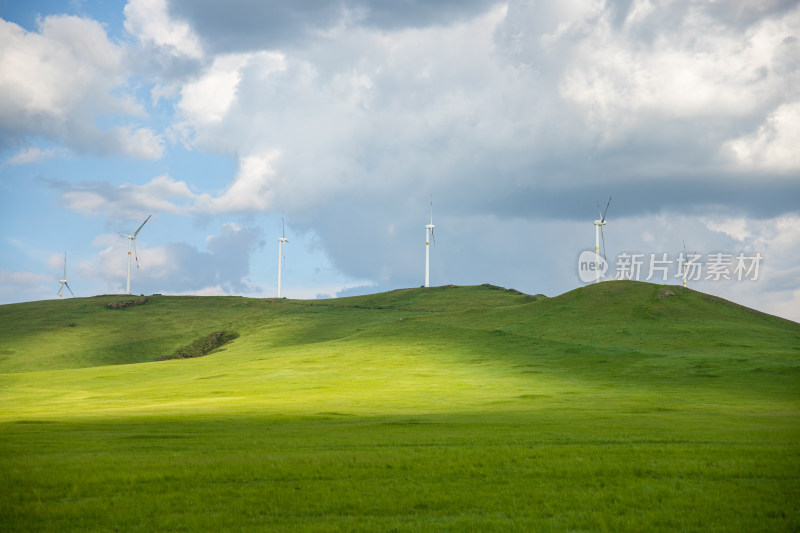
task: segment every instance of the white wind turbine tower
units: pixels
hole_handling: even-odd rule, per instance
[[[687,277],[688,267],[689,263],[688,256],[686,249],[685,240],[683,241],[684,247],[684,252],[681,265],[682,267],[682,277],[683,287],[687,287]]]
[[[282,263],[283,254],[282,251],[283,243],[288,242],[288,240],[285,236],[285,220],[282,214],[282,237],[278,238],[279,244],[278,267],[278,274],[277,297],[281,299],[281,285]]]
[[[62,298],[62,291],[65,286],[69,290],[73,297],[75,297],[74,293],[69,286],[67,281],[66,268],[66,251],[64,257],[64,275],[63,279],[59,280],[60,281],[60,285],[58,293],[59,298]]]
[[[600,239],[602,236],[603,244],[603,257],[605,261],[605,251],[604,234],[602,228],[606,224],[605,217],[611,200],[610,196],[605,212],[600,213],[600,206],[598,201],[598,211],[601,218],[598,220],[594,221],[595,229],[595,262],[596,282],[600,282],[600,276],[599,247]]]
[[[431,199],[430,219],[430,223],[425,226],[426,230],[426,252],[425,275],[425,282],[424,286],[429,288],[429,246],[432,237],[435,243],[434,230],[435,226],[432,222],[432,201]]]
[[[131,294],[130,288],[131,272],[131,249],[132,247],[136,256],[137,267],[138,269],[138,255],[136,251],[135,241],[136,237],[148,220],[152,217],[149,214],[147,218],[132,235],[126,234],[120,232],[120,236],[121,235],[128,238],[128,254],[127,277],[126,294]]]

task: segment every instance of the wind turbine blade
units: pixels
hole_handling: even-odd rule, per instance
[[[61,282],[60,285],[59,289],[57,293],[57,295],[59,295],[60,297],[64,284],[65,283]]]
[[[146,223],[151,217],[153,215],[148,215],[148,216],[142,224],[136,231],[133,235],[134,239],[138,234],[139,232]]]
[[[606,261],[607,263],[606,252],[606,248],[604,238],[603,226],[600,226],[600,231],[602,239],[603,251],[603,257]]]
[[[282,238],[285,238],[285,218],[282,210]]]
[[[605,221],[605,220],[609,205],[610,205],[611,198],[610,196],[605,210],[605,211],[602,216],[601,221]]]
[[[66,277],[66,252],[65,250],[64,259],[64,279],[68,279]]]
[[[68,289],[72,295],[74,298],[75,296],[73,292],[69,286],[68,283],[64,283],[64,284]]]
[[[136,263],[137,270],[141,270],[140,269],[138,261],[138,254],[136,248],[135,239],[132,239],[134,252],[134,255]]]
[[[431,229],[431,235],[432,241],[435,247],[435,245],[436,245],[434,229],[432,227]]]

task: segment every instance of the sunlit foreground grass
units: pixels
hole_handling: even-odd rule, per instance
[[[58,370],[13,370],[0,375],[0,529],[37,531],[90,530],[156,531],[173,530],[385,530],[796,531],[800,523],[800,326],[684,290],[662,299],[664,287],[610,283],[542,301],[480,287],[416,291],[319,303],[166,298],[112,315],[91,299],[75,302],[51,327],[26,318],[29,329],[12,324],[20,310],[3,308],[6,330],[0,330],[6,365],[21,369],[25,352],[64,333],[64,346],[36,356]],[[124,319],[152,348],[152,359],[222,324],[242,335],[223,350],[198,359],[91,367],[92,357],[125,359],[119,354],[103,354],[90,345],[120,346],[110,330]],[[602,321],[593,310],[600,300],[610,312]],[[159,323],[161,334],[141,331],[142,323]]]

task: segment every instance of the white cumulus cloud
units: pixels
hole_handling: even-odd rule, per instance
[[[102,25],[96,21],[73,16],[57,15],[39,20],[37,32],[29,32],[14,23],[0,19],[0,97],[0,150],[24,143],[31,137],[39,137],[58,142],[75,151],[100,155],[121,154],[151,159],[160,158],[163,151],[161,138],[147,127],[121,124],[106,131],[95,125],[97,117],[134,115],[142,116],[142,108],[129,95],[126,87],[127,77],[121,47],[110,42]]]
[[[126,30],[141,41],[167,50],[172,54],[184,56],[191,58],[200,58],[203,54],[201,43],[189,24],[184,21],[174,19],[170,16],[166,0],[130,0],[124,8],[124,14],[126,18],[124,25]]]
[[[770,114],[755,132],[732,141],[729,145],[738,159],[744,166],[786,172],[793,172],[795,177],[800,170],[800,113],[800,101],[783,104]]]
[[[115,219],[137,220],[147,213],[160,212],[187,215],[199,215],[241,213],[268,210],[272,205],[275,174],[274,164],[279,159],[280,151],[270,151],[265,153],[243,156],[239,162],[239,168],[234,178],[225,189],[217,193],[200,193],[193,191],[185,181],[177,181],[166,175],[158,176],[143,184],[129,183],[117,186],[104,181],[85,182],[73,185],[60,183],[56,186],[62,189],[61,202],[67,208],[87,215],[100,214]]]
[[[277,151],[272,151],[262,154],[249,155],[240,159],[239,168],[234,180],[223,193],[217,196],[204,194],[197,198],[193,210],[202,213],[224,213],[243,212],[253,210],[266,210],[271,206],[273,197],[272,184],[275,174],[274,163],[281,154]]]
[[[181,93],[181,99],[178,105],[184,115],[194,121],[203,122],[218,122],[223,118],[231,105],[236,95],[236,91],[241,78],[240,69],[247,63],[249,56],[245,54],[217,57],[210,68],[199,78],[183,86]]]
[[[43,150],[35,146],[34,146],[23,149],[5,161],[11,165],[21,165],[35,163],[49,159],[60,154],[59,149],[47,149]]]

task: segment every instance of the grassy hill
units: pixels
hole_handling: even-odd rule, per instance
[[[792,531],[800,524],[800,325],[684,288],[623,281],[590,285],[550,299],[491,286],[408,289],[373,295],[314,301],[228,297],[150,297],[145,304],[110,310],[107,304],[127,298],[110,296],[0,306],[0,473],[7,482],[0,490],[0,522],[15,530],[192,530],[196,529],[291,530],[646,530]],[[155,361],[219,330],[236,339],[201,358]]]
[[[375,295],[325,300],[250,299],[238,297],[178,297],[150,296],[146,304],[110,310],[109,303],[135,301],[141,298],[115,295],[6,305],[0,306],[0,373],[76,368],[155,361],[160,356],[215,330],[235,330],[246,336],[253,335],[264,341],[263,348],[311,343],[346,337],[371,326],[395,321],[400,317],[476,308],[492,308],[519,304],[540,298],[488,286],[475,287],[446,287],[432,290],[416,289],[399,290]]]

